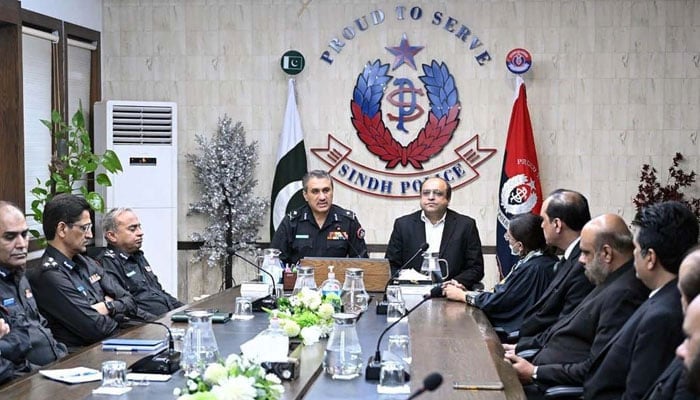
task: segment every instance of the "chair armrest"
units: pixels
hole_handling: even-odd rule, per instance
[[[554,386],[547,389],[545,393],[545,399],[570,399],[574,400],[583,398],[583,387],[571,386]]]

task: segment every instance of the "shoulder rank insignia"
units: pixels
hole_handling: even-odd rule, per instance
[[[147,272],[152,273],[152,269],[150,265],[146,265],[145,267],[144,265],[144,268]]]
[[[106,251],[105,249],[104,255],[105,257],[114,258],[115,258],[115,254],[113,250],[111,249],[107,249]]]
[[[288,213],[288,215],[289,219],[291,220],[297,218],[300,214],[298,210],[294,210]]]
[[[42,266],[46,269],[54,269],[58,267],[58,263],[51,257],[50,256]]]
[[[25,291],[25,298],[29,299],[33,298],[33,294],[30,288],[26,288]]]

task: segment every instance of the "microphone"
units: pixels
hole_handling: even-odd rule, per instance
[[[443,381],[443,376],[439,373],[435,372],[428,375],[423,381],[423,387],[422,387],[408,397],[407,400],[411,400],[417,397],[426,391],[433,391],[437,389],[441,385]]]
[[[412,255],[407,262],[404,263],[390,278],[387,282],[384,289],[384,295],[382,301],[377,303],[376,310],[376,314],[381,315],[386,315],[387,311],[388,303],[386,296],[386,291],[390,283],[399,275],[401,271],[409,265],[418,255],[424,252],[429,248],[429,244],[425,241],[420,247],[417,252]]]
[[[380,347],[382,339],[387,332],[416,309],[432,297],[426,297],[409,310],[403,315],[383,330],[378,339],[375,354],[369,358],[365,372],[365,377],[366,381],[378,381],[381,368],[381,356]]]
[[[174,350],[174,342],[171,329],[166,325],[160,322],[154,321],[149,321],[132,315],[131,317],[123,317],[128,319],[132,319],[142,323],[159,325],[165,328],[168,333],[168,348],[155,354],[145,356],[132,364],[130,368],[133,372],[163,374],[172,374],[180,369],[181,353]]]
[[[252,307],[254,311],[261,311],[263,307],[270,309],[277,309],[276,294],[276,284],[274,276],[272,274],[246,258],[238,254],[236,247],[230,247],[225,250],[229,255],[234,256],[239,258],[245,262],[253,266],[257,270],[266,274],[269,276],[272,283],[272,293],[267,296],[263,297],[252,302]]]
[[[349,246],[357,255],[356,257],[359,258],[364,258],[363,254],[364,255],[366,255],[367,251],[366,249],[362,252],[358,252],[356,248],[354,247],[352,243],[349,239],[348,235],[345,231],[344,233],[343,231],[342,236]]]

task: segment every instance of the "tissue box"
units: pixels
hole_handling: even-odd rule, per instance
[[[293,291],[297,276],[295,272],[286,272],[286,270],[283,274],[283,287],[285,291]]]

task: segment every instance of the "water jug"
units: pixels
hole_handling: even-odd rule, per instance
[[[334,379],[342,379],[347,380],[356,378],[360,375],[362,368],[362,351],[355,326],[357,315],[346,313],[337,313],[333,315],[334,325],[327,344],[323,363],[324,371]]]
[[[184,337],[183,349],[181,360],[181,366],[185,373],[187,375],[195,371],[202,375],[208,364],[215,362],[220,358],[218,347],[212,328],[212,313],[202,310],[187,312],[189,325]]]
[[[360,268],[347,268],[345,274],[345,279],[341,294],[341,300],[345,313],[359,314],[365,311],[368,306],[369,296],[365,289],[363,278],[364,271]]]
[[[284,269],[279,256],[282,252],[280,250],[273,248],[268,248],[263,250],[263,255],[257,257],[260,268],[270,273],[274,279],[275,287],[282,283],[282,278]],[[270,276],[264,273],[261,273],[262,282],[270,283]]]
[[[294,295],[300,292],[302,288],[306,287],[313,290],[317,290],[317,286],[315,281],[314,272],[314,267],[310,266],[298,266],[297,269],[297,277],[292,293]]]
[[[446,260],[439,258],[438,253],[426,252],[422,254],[423,260],[421,267],[421,272],[428,275],[433,283],[441,283],[449,274],[449,266]],[[443,270],[440,265],[442,263],[444,264],[444,268],[445,274],[442,273]]]

